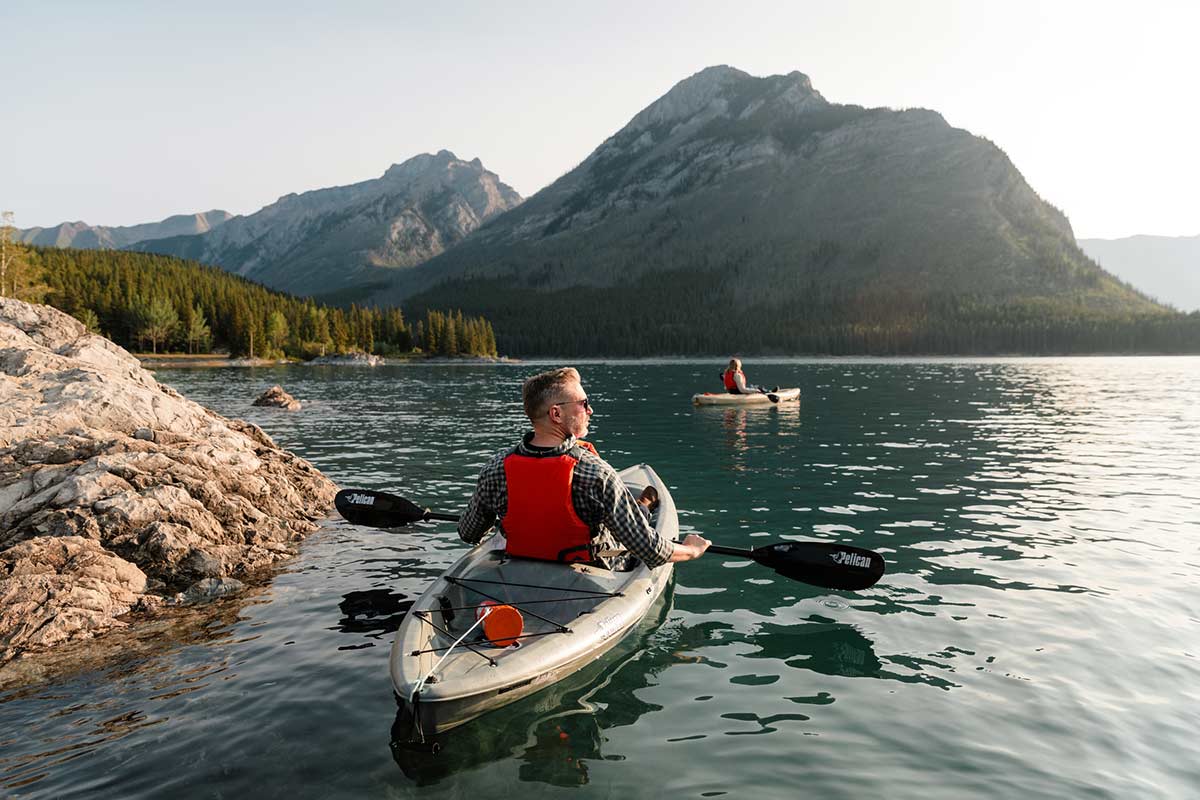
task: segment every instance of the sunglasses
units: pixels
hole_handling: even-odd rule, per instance
[[[591,410],[590,400],[586,397],[580,400],[564,401],[551,404],[553,406],[559,406],[580,403],[585,411]]]

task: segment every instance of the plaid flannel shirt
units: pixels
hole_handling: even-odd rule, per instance
[[[651,568],[667,563],[674,550],[673,543],[658,534],[613,467],[596,455],[577,446],[574,436],[553,449],[533,448],[528,444],[534,435],[530,431],[517,446],[496,454],[481,470],[475,491],[458,525],[459,536],[466,542],[476,544],[507,512],[507,495],[504,459],[513,453],[530,456],[560,456],[575,448],[572,454],[579,458],[574,470],[572,484],[572,504],[578,517],[591,528],[595,549],[609,549],[618,543]]]

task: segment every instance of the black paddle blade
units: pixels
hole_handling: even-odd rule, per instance
[[[866,589],[875,584],[885,572],[885,562],[881,555],[873,551],[850,546],[823,542],[782,542],[754,549],[750,554],[755,561],[774,570],[784,577],[825,588],[844,590]]]
[[[338,492],[335,498],[335,507],[342,517],[353,524],[371,527],[388,528],[401,526],[429,518],[429,511],[418,506],[404,498],[386,493],[362,489],[346,489]]]

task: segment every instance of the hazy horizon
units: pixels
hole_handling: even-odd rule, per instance
[[[726,6],[710,2],[594,7],[582,4],[506,7],[469,3],[447,14],[404,3],[365,3],[349,11],[308,3],[159,8],[155,4],[50,2],[7,12],[0,66],[10,85],[9,122],[0,129],[0,208],[14,211],[21,229],[81,220],[93,225],[126,226],[215,209],[248,215],[285,194],[365,181],[419,153],[447,149],[468,160],[476,157],[526,198],[551,183],[676,83],[708,66],[724,63],[757,76],[801,71],[831,103],[937,110],[952,124],[997,143],[1042,197],[1066,213],[1077,237],[1113,239],[1134,235],[1193,236],[1200,232],[1192,189],[1200,180],[1200,160],[1192,155],[1196,113],[1189,99],[1200,59],[1189,41],[1200,20],[1200,8],[1151,2],[1129,7],[1077,2],[1008,4],[1001,10],[943,0],[909,8],[878,1],[825,5],[750,3],[731,17]]]

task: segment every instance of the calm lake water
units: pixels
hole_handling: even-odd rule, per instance
[[[803,388],[801,406],[737,410],[692,408],[691,393],[716,388],[720,361],[580,363],[595,409],[592,439],[612,464],[651,463],[671,486],[685,528],[738,547],[791,538],[843,541],[883,552],[889,573],[870,591],[832,593],[785,580],[749,562],[714,555],[679,566],[669,604],[607,659],[566,682],[452,732],[438,757],[391,748],[396,710],[386,669],[391,636],[411,599],[462,551],[450,523],[391,534],[328,521],[269,588],[220,608],[215,620],[105,669],[0,697],[0,797],[512,797],[953,798],[1186,798],[1200,796],[1200,596],[1200,358],[1095,358],[1057,360],[749,361],[750,381]],[[343,485],[392,490],[443,512],[462,508],[480,464],[523,432],[518,385],[542,364],[160,371],[157,378],[223,414],[249,419]],[[299,414],[253,409],[249,401],[276,382],[307,403]]]

